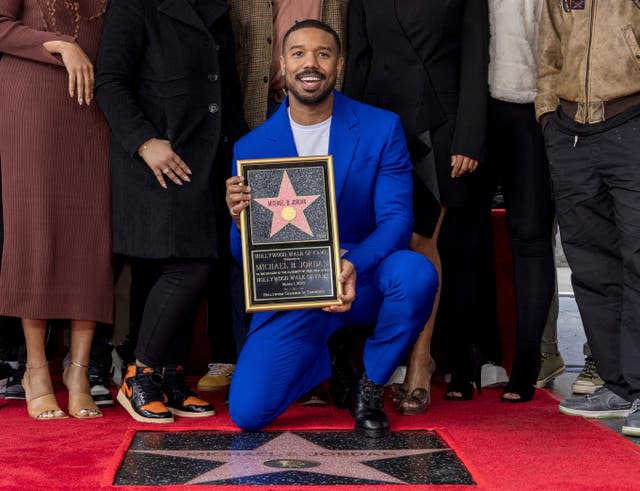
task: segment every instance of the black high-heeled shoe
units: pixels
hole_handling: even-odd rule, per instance
[[[452,378],[452,381],[448,384],[447,389],[444,394],[444,398],[448,400],[457,401],[470,400],[473,398],[474,388],[472,381],[457,381]]]
[[[540,362],[540,356],[539,352],[534,353],[522,352],[516,352],[516,354],[510,378],[501,397],[502,402],[509,403],[518,403],[531,401],[535,393],[536,388],[535,384],[539,370]],[[505,398],[506,393],[515,394],[519,398]]]
[[[517,384],[512,385],[508,384],[505,389],[501,397],[501,401],[507,403],[516,403],[527,402],[531,401],[535,393],[535,389],[536,389],[534,385],[528,386],[524,386],[518,387]],[[508,393],[518,395],[518,398],[509,398],[504,396]]]
[[[480,396],[482,394],[481,379],[481,372],[482,360],[477,348],[473,345],[469,347],[469,359],[466,370],[464,369],[460,372],[453,373],[451,380],[444,395],[445,399],[454,401],[469,400],[473,399],[474,386]],[[463,374],[471,372],[471,377]],[[453,394],[458,392],[460,396]]]

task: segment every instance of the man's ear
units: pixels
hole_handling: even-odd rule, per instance
[[[280,62],[281,75],[284,76],[285,72],[285,61],[284,56],[281,55],[279,58]]]

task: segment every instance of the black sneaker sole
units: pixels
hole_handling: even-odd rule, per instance
[[[98,395],[96,396],[92,396],[94,402],[97,406],[104,407],[111,407],[115,406],[115,403],[113,399],[110,395]]]
[[[24,394],[6,394],[5,397],[5,399],[10,400],[26,400],[26,398]]]
[[[119,391],[117,395],[117,400],[133,419],[140,422],[158,424],[166,424],[175,422],[173,417],[153,418],[148,418],[141,415],[137,413],[131,404],[129,400],[123,392]]]

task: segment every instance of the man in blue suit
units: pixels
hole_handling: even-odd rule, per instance
[[[339,281],[343,284],[342,305],[316,309],[255,314],[232,380],[229,402],[231,417],[238,426],[247,430],[258,430],[272,421],[301,395],[329,377],[331,370],[327,341],[333,332],[346,325],[375,325],[373,335],[367,339],[364,351],[365,372],[359,381],[357,394],[352,409],[356,431],[369,437],[382,437],[390,428],[383,406],[383,386],[417,338],[430,314],[438,284],[435,270],[426,257],[407,250],[412,228],[412,170],[399,116],[353,101],[334,90],[336,77],[343,64],[338,36],[329,26],[318,21],[307,20],[295,24],[285,36],[281,64],[289,95],[277,114],[236,143],[233,160],[333,154],[339,230],[343,253]],[[234,176],[227,181],[227,204],[237,226],[239,215],[251,199],[250,188],[244,185],[242,176]],[[234,256],[241,261],[240,235],[237,227],[232,225],[231,243]]]

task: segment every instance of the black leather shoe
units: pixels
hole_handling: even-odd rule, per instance
[[[355,429],[356,433],[369,438],[379,438],[385,436],[389,431],[390,427],[387,416],[384,410],[383,405],[384,385],[374,384],[364,373],[358,383],[358,388],[354,402],[350,411],[355,420]]]
[[[163,377],[162,386],[162,390],[165,396],[165,403],[168,409],[175,415],[185,417],[205,417],[215,415],[215,410],[211,404],[197,396],[188,386],[185,381],[184,371],[184,367],[180,365],[174,365],[165,367]]]
[[[344,348],[343,345],[333,351],[332,368],[332,376],[329,380],[329,389],[331,397],[336,407],[343,409],[348,408],[353,398],[357,383],[357,376],[351,361],[351,352]]]

